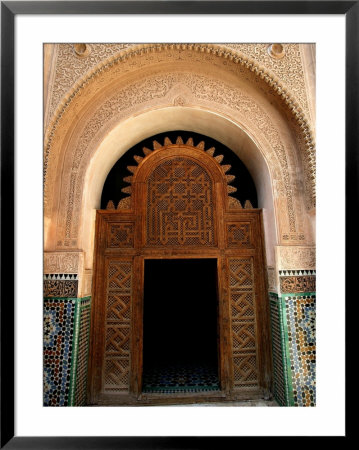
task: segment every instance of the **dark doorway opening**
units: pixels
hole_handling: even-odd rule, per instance
[[[212,391],[219,389],[218,364],[218,319],[217,280],[217,259],[175,259],[167,260],[160,260],[145,260],[144,309],[143,358],[143,392],[167,393]]]

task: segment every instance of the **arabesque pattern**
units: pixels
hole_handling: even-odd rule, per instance
[[[118,224],[109,224],[109,228],[108,247],[113,248],[129,247],[133,247],[134,243],[134,223],[120,223]]]
[[[229,247],[251,247],[251,242],[250,223],[233,223],[229,222],[227,225],[227,239]]]
[[[190,159],[181,157],[168,160],[157,167],[153,172],[148,181],[147,210],[147,244],[152,245],[213,245],[215,241],[213,213],[213,190],[211,180],[205,169]]]

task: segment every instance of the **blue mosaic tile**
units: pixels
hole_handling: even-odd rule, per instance
[[[288,336],[291,370],[291,378],[293,389],[294,406],[315,406],[316,402],[316,340],[315,336],[316,326],[315,316],[316,312],[315,299],[315,294],[305,294],[301,295],[284,295],[286,310],[286,315],[288,330]]]
[[[44,406],[67,406],[69,399],[69,393],[71,374],[71,363],[73,344],[73,328],[75,313],[75,299],[66,299],[44,298],[44,358],[43,362],[44,368],[44,374],[43,397]]]

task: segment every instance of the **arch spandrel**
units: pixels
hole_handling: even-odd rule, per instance
[[[293,44],[286,44],[280,45],[282,52],[281,57],[277,59],[278,54],[273,54],[273,45],[262,43],[253,44],[235,43],[228,43],[224,44],[191,44],[161,44],[162,51],[166,49],[192,49],[210,54],[210,48],[217,49],[217,55],[224,57],[223,65],[227,64],[226,59],[232,60],[239,57],[244,64],[252,64],[260,69],[262,74],[269,76],[270,80],[278,81],[302,109],[308,117],[315,115],[314,108],[308,106],[308,96],[306,92],[305,81],[306,76],[313,77],[313,45]],[[48,89],[48,111],[47,116],[53,116],[58,105],[64,103],[62,99],[66,100],[81,81],[85,79],[87,73],[95,72],[111,60],[120,58],[128,54],[133,55],[137,52],[160,50],[159,45],[147,44],[81,44],[86,47],[86,51],[80,55],[77,50],[79,44],[63,44],[51,45],[47,44],[47,52],[50,46],[55,54],[56,70],[53,76],[53,80]],[[69,71],[69,67],[76,65],[76,71]],[[303,63],[303,59],[307,61],[310,70]],[[310,84],[309,91],[314,87]],[[90,54],[91,58],[85,57]],[[290,65],[291,70],[287,70]]]
[[[187,53],[191,56],[190,61],[202,58],[208,68],[213,63],[222,69],[222,73],[231,72],[237,73],[238,80],[243,79],[251,80],[255,79],[254,85],[262,82],[266,88],[261,91],[270,93],[271,101],[277,99],[278,103],[283,103],[290,116],[294,118],[294,122],[300,125],[300,132],[303,136],[303,141],[306,148],[301,151],[306,159],[309,152],[309,168],[313,166],[312,155],[313,141],[309,127],[303,114],[295,101],[285,89],[281,87],[279,81],[274,78],[263,69],[243,56],[233,53],[229,50],[224,51],[218,46],[206,46],[186,45],[179,50],[176,46],[155,46],[154,50],[150,45],[132,50],[121,56],[117,56],[103,63],[79,81],[72,91],[63,101],[59,107],[46,134],[45,163],[45,173],[47,173],[47,161],[50,155],[50,150],[56,140],[56,131],[66,119],[66,114],[70,108],[74,117],[79,116],[82,108],[81,104],[92,98],[101,97],[103,87],[117,79],[124,83],[130,72],[134,73],[139,67],[144,74],[147,68],[153,67],[156,62],[155,54],[161,54],[157,59],[162,61],[168,57],[169,61],[183,64]],[[225,66],[218,65],[218,58],[222,58]],[[149,57],[148,52],[155,50],[154,54]],[[176,53],[180,52],[180,57],[176,58]],[[56,156],[56,152],[52,152],[51,157]],[[206,55],[202,54],[203,49],[208,53]],[[86,95],[82,95],[85,89]]]

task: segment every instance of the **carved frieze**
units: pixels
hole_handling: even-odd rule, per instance
[[[280,278],[280,289],[282,293],[307,293],[316,291],[316,277],[309,275],[305,275],[303,276],[291,276],[289,277],[285,276]]]
[[[297,270],[316,269],[316,254],[315,247],[289,246],[276,246],[277,258],[277,264],[278,270]]]
[[[44,274],[74,273],[78,273],[82,260],[82,253],[78,252],[44,252]]]
[[[78,290],[78,280],[44,280],[43,293],[44,297],[56,297],[77,298]]]
[[[304,233],[286,233],[282,235],[282,236],[283,241],[304,241],[305,239]]]
[[[57,52],[56,69],[51,91],[51,114],[53,114],[62,97],[88,72],[96,67],[99,63],[103,62],[111,56],[122,53],[135,45],[133,44],[86,44],[88,51],[83,54],[79,54],[76,50],[76,44],[63,43],[57,45]],[[289,88],[304,109],[308,114],[308,103],[305,85],[303,66],[299,45],[294,43],[283,44],[283,48],[284,58],[271,58],[268,49],[268,44],[255,44],[230,43],[222,45],[223,48],[227,48],[235,54],[238,52],[250,58],[259,64],[272,72]],[[182,104],[181,99],[179,104]]]

